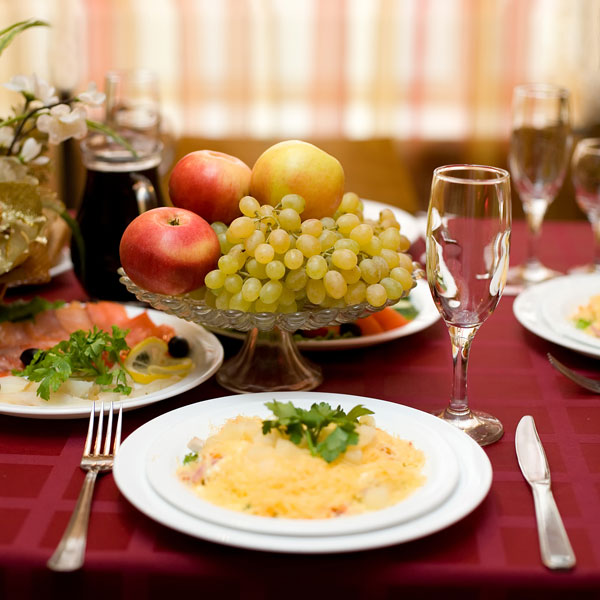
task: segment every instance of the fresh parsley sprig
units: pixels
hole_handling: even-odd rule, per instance
[[[358,441],[358,434],[355,430],[360,416],[374,413],[360,404],[354,407],[346,414],[339,405],[335,410],[327,403],[313,403],[309,410],[295,407],[292,402],[284,403],[275,400],[264,405],[278,418],[274,420],[262,420],[262,434],[268,434],[272,429],[276,429],[287,435],[292,442],[298,445],[305,439],[312,456],[321,456],[326,462],[332,462],[351,445],[356,445]],[[325,438],[319,441],[322,431],[330,424],[337,425]]]
[[[79,330],[72,333],[68,340],[64,340],[48,350],[38,351],[27,367],[21,371],[15,370],[12,374],[27,377],[32,381],[41,382],[35,394],[48,401],[51,392],[55,392],[68,378],[90,379],[104,388],[110,387],[111,391],[128,395],[132,389],[127,385],[126,372],[122,367],[121,352],[129,350],[125,337],[128,331],[112,326],[112,335],[95,327],[92,331]]]

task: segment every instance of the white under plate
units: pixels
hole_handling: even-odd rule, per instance
[[[566,336],[583,344],[587,344],[600,351],[600,339],[577,328],[574,323],[572,317],[579,307],[587,305],[592,297],[600,294],[600,274],[579,274],[577,275],[569,275],[551,280],[552,285],[548,291],[550,292],[543,299],[541,308],[543,317],[547,325],[561,335]]]
[[[195,537],[227,545],[265,551],[299,553],[318,553],[347,552],[387,546],[420,538],[445,528],[458,521],[475,509],[485,498],[491,486],[492,470],[486,454],[469,436],[434,416],[402,405],[356,396],[308,392],[279,392],[231,396],[210,400],[180,408],[155,418],[134,431],[123,443],[115,461],[114,476],[118,488],[133,505],[152,519],[173,529]],[[248,407],[270,401],[275,398],[282,402],[327,402],[331,404],[355,405],[360,403],[374,411],[375,417],[385,429],[400,428],[410,440],[411,432],[431,431],[432,438],[427,443],[434,444],[440,439],[442,447],[451,447],[451,454],[458,458],[458,483],[445,499],[422,514],[381,527],[376,525],[364,530],[333,535],[292,535],[277,531],[278,520],[274,522],[274,531],[263,533],[240,528],[232,519],[225,525],[189,513],[157,494],[146,476],[144,461],[150,452],[161,452],[155,445],[158,438],[187,419],[195,420],[206,414],[245,413]],[[415,432],[415,439],[421,434]]]
[[[424,452],[426,460],[422,473],[427,479],[425,484],[404,500],[389,508],[359,515],[333,519],[292,519],[255,516],[222,508],[203,500],[176,477],[176,471],[185,455],[189,453],[187,442],[194,437],[206,439],[228,420],[240,415],[251,417],[273,418],[262,397],[258,399],[247,398],[227,403],[205,402],[199,405],[194,416],[185,418],[177,425],[163,432],[152,442],[150,451],[146,457],[146,474],[154,491],[175,506],[193,516],[224,526],[265,534],[303,536],[341,535],[378,529],[413,519],[432,510],[446,500],[458,483],[458,462],[450,447],[430,426],[407,417],[402,419],[397,418],[396,405],[379,401],[375,416],[377,424],[392,435],[411,442],[418,449]],[[333,402],[348,412],[361,401],[349,396],[341,396]],[[293,404],[306,409],[315,401],[312,396],[297,393]]]
[[[66,272],[73,268],[73,264],[71,258],[70,250],[68,247],[64,247],[59,254],[57,262],[49,269],[49,273],[52,278],[56,277],[61,274]]]
[[[586,304],[591,296],[598,292],[592,290],[600,290],[600,277],[596,275],[568,275],[546,281],[527,288],[516,297],[513,306],[513,312],[518,321],[527,329],[536,335],[546,340],[575,351],[596,358],[600,358],[600,346],[595,344],[593,339],[587,340],[587,335],[579,331],[573,326],[572,330],[568,329],[565,322],[568,318],[570,307]],[[595,288],[594,281],[598,282],[599,286]],[[586,336],[583,341],[580,336]]]
[[[216,337],[201,326],[178,318],[157,310],[147,309],[148,314],[153,322],[158,325],[163,324],[171,326],[175,331],[176,335],[184,337],[189,341],[191,348],[191,356],[194,362],[194,367],[188,375],[175,383],[157,391],[130,399],[124,396],[122,402],[124,411],[142,407],[167,398],[175,396],[195,387],[209,378],[216,372],[223,362],[224,354],[223,347]],[[0,392],[0,414],[12,415],[21,417],[55,419],[70,418],[89,418],[91,404],[89,400],[82,399],[80,404],[61,405],[50,403],[46,406],[29,406],[4,402]],[[146,309],[126,305],[127,314],[131,317],[138,315]]]

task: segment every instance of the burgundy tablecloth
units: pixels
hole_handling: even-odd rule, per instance
[[[575,386],[552,369],[545,356],[550,350],[560,359],[587,372],[598,371],[599,362],[541,340],[521,327],[512,314],[513,298],[504,296],[493,316],[482,327],[473,344],[469,376],[471,406],[496,414],[506,426],[503,439],[486,450],[494,469],[492,489],[483,503],[466,518],[443,531],[420,540],[383,549],[346,554],[312,556],[275,554],[236,549],[206,542],[167,529],[138,512],[120,494],[110,473],[98,480],[90,525],[86,564],[82,571],[69,574],[52,574],[44,566],[67,524],[84,475],[77,465],[82,451],[86,422],[79,420],[36,420],[0,415],[0,598],[188,598],[303,598],[466,598],[600,598],[600,398]],[[445,404],[450,390],[451,362],[448,335],[442,321],[423,332],[374,347],[309,355],[324,367],[325,382],[318,391],[355,394],[399,402],[428,412]],[[514,430],[522,414],[534,415],[551,466],[555,496],[577,556],[577,567],[571,572],[549,572],[540,563],[531,492],[519,472],[514,450]],[[548,222],[544,227],[543,259],[554,268],[564,269],[591,258],[591,235],[588,224]],[[229,394],[212,380],[183,395],[125,414],[124,435],[156,416],[183,405]],[[49,298],[83,298],[71,272],[42,288],[22,293],[43,293]],[[523,223],[514,224],[512,263],[523,260]],[[235,350],[235,342],[225,342],[228,355]]]

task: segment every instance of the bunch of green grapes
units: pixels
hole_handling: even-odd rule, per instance
[[[307,305],[326,307],[342,307],[366,302],[376,307],[382,306],[389,300],[400,299],[413,285],[411,256],[406,253],[411,243],[402,233],[392,210],[381,210],[378,222],[366,222],[362,216],[362,203],[356,193],[348,192],[344,196],[334,217],[300,219],[305,205],[304,198],[295,194],[285,195],[278,206],[262,205],[252,196],[244,196],[238,204],[242,214],[228,226],[221,222],[211,224],[220,241],[222,255],[215,270],[210,271],[205,278],[205,301],[211,306],[221,309],[233,309],[248,312],[295,312]]]

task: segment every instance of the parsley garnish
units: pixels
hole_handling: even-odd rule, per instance
[[[577,329],[585,329],[589,327],[592,323],[592,321],[581,318],[580,318],[575,321],[575,325]]]
[[[198,457],[198,453],[194,452],[189,452],[191,453],[186,454],[183,459],[183,465],[193,462],[197,461]]]
[[[127,385],[126,372],[123,368],[120,353],[129,349],[125,339],[126,332],[115,326],[112,327],[112,335],[94,326],[93,331],[78,330],[72,333],[68,339],[60,342],[50,349],[37,352],[29,365],[22,371],[13,371],[14,375],[29,377],[30,381],[41,382],[35,394],[48,401],[51,393],[57,391],[61,384],[71,378],[90,379],[104,388],[110,387],[111,391],[128,395],[132,389]]]
[[[262,425],[262,434],[267,434],[273,429],[277,429],[289,437],[290,441],[299,445],[304,438],[312,455],[321,457],[328,462],[332,462],[351,445],[356,445],[358,441],[358,434],[355,430],[360,416],[374,413],[360,404],[352,408],[347,415],[339,405],[335,410],[327,403],[314,403],[309,410],[295,407],[291,402],[285,403],[275,401],[264,404],[278,418],[274,420],[263,420]],[[320,433],[330,424],[337,425],[325,438],[319,441]]]
[[[37,296],[28,301],[17,300],[7,304],[0,303],[0,322],[15,322],[33,319],[39,313],[44,311],[58,308],[65,304],[63,300],[59,301],[51,302]]]

